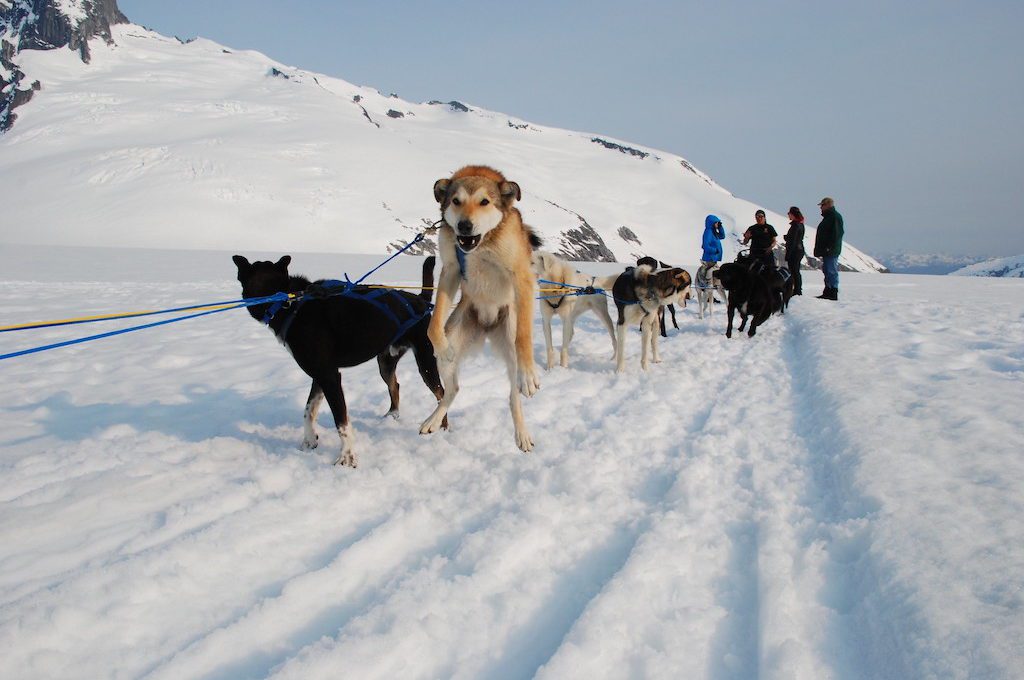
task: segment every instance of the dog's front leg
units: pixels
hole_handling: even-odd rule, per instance
[[[340,452],[334,463],[354,468],[358,466],[355,451],[354,431],[348,418],[347,409],[342,389],[340,372],[335,371],[333,375],[325,375],[319,378],[318,381],[334,417],[335,424],[341,440]]]
[[[517,272],[515,283],[516,289],[514,307],[514,314],[509,314],[509,322],[514,323],[515,341],[515,357],[517,368],[519,390],[525,397],[531,397],[540,389],[540,383],[533,356],[532,327],[536,281],[530,269]]]
[[[456,293],[460,284],[460,273],[457,265],[452,265],[446,262],[443,266],[438,282],[436,299],[427,334],[432,344],[435,355],[439,362],[451,362],[455,360],[455,352],[448,339],[445,329],[445,325]]]
[[[727,310],[727,315],[728,321],[726,334],[727,338],[731,338],[733,329],[734,317],[735,312],[736,308],[730,299],[728,303]]]

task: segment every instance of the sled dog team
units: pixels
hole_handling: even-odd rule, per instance
[[[513,204],[522,198],[519,185],[488,166],[467,166],[433,184],[442,219],[437,237],[441,264],[432,313],[430,307],[435,257],[425,259],[422,290],[419,294],[325,281],[313,281],[288,273],[289,255],[275,262],[251,262],[239,255],[233,256],[244,298],[271,296],[278,292],[305,293],[296,299],[250,306],[250,315],[268,326],[312,382],[304,414],[303,448],[312,449],[319,443],[314,424],[323,399],[328,401],[342,445],[335,464],[357,467],[354,436],[341,383],[340,368],[358,365],[375,356],[392,401],[387,415],[398,416],[400,392],[395,369],[402,356],[411,348],[422,380],[437,399],[437,407],[419,428],[422,435],[448,428],[447,413],[459,391],[459,364],[488,339],[496,355],[504,361],[509,381],[509,404],[517,447],[526,453],[535,446],[524,419],[520,396],[531,397],[541,388],[533,355],[532,327],[538,279],[610,292],[618,315],[613,325],[605,295],[544,294],[540,304],[547,351],[547,368],[555,365],[550,319],[557,314],[563,323],[559,365],[568,366],[568,349],[577,317],[591,310],[601,319],[612,340],[617,372],[625,369],[625,340],[628,325],[640,325],[642,341],[641,366],[659,362],[657,321],[664,333],[664,306],[683,303],[690,296],[691,280],[686,270],[670,267],[656,271],[648,262],[608,277],[592,277],[581,273],[551,253],[538,250],[541,242]],[[712,288],[729,290],[729,333],[731,337],[733,311],[739,310],[744,323],[752,315],[750,335],[764,319],[764,290],[725,266],[714,272]],[[733,291],[744,298],[733,305]]]

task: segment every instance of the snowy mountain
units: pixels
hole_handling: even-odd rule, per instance
[[[439,215],[430,190],[435,180],[468,163],[491,164],[519,183],[525,193],[519,208],[552,250],[579,260],[628,261],[643,253],[679,263],[697,262],[705,215],[715,212],[727,227],[726,258],[731,258],[758,205],[734,196],[682,157],[599,135],[546,127],[458,102],[414,103],[277,62],[255,51],[238,52],[201,38],[184,43],[126,22],[113,0],[0,0],[0,38],[3,42],[4,97],[0,117],[10,129],[0,136],[0,199],[6,207],[0,241],[10,243],[168,248],[382,253],[404,243]],[[880,271],[883,265],[846,244],[840,265],[847,270]],[[769,211],[769,220],[781,233],[787,224],[784,216]]]
[[[952,272],[951,275],[962,276],[1024,278],[1024,255],[1013,256],[988,260],[964,267]]]
[[[892,273],[923,274],[946,274],[968,265],[983,261],[984,257],[945,254],[941,253],[910,253],[901,251],[889,254],[874,254],[875,259],[881,263]]]

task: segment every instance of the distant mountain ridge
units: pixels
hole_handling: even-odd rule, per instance
[[[8,56],[6,94],[21,98],[31,82],[37,94],[19,102],[17,125],[7,108],[7,132],[0,135],[0,198],[6,207],[0,241],[41,244],[125,246],[165,248],[372,253],[393,251],[439,217],[430,190],[435,180],[470,162],[495,165],[524,189],[519,208],[552,250],[572,259],[628,262],[643,254],[679,264],[698,261],[705,215],[717,214],[726,226],[725,258],[731,259],[741,247],[738,240],[760,206],[735,196],[680,156],[601,135],[546,127],[456,101],[419,103],[279,63],[255,51],[237,51],[202,38],[183,42],[126,22],[114,0],[0,0],[1,36]],[[840,263],[847,270],[882,272],[883,266],[847,242]],[[784,233],[786,217],[767,209],[769,221]],[[54,24],[54,33],[31,25],[32,21]],[[814,226],[808,225],[806,243],[813,244]],[[428,252],[435,244],[427,239],[420,252]]]
[[[940,275],[949,273],[965,266],[977,263],[986,259],[985,257],[977,256],[954,255],[938,253],[909,253],[900,251],[895,253],[874,255],[875,259],[884,264],[889,271],[893,273],[932,274]]]
[[[1015,256],[992,259],[967,266],[952,272],[951,275],[1011,278],[1024,278],[1024,254]]]

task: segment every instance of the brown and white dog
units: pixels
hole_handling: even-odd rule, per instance
[[[602,321],[609,333],[613,346],[613,353],[615,346],[615,332],[608,308],[607,297],[602,294],[576,295],[570,290],[566,296],[552,290],[541,294],[540,306],[547,351],[547,370],[555,367],[555,355],[552,336],[552,319],[556,314],[562,321],[562,340],[559,364],[568,368],[569,346],[573,336],[576,319],[587,311],[593,311]],[[547,251],[535,251],[533,255],[533,267],[538,279],[579,288],[589,287],[600,288],[609,291],[618,275],[602,277],[591,276],[578,271],[568,262]],[[551,283],[541,283],[540,288],[555,288]]]
[[[625,339],[627,325],[639,324],[641,328],[642,336],[641,366],[645,371],[648,367],[648,349],[655,364],[660,362],[657,344],[658,333],[655,328],[660,307],[678,299],[690,285],[690,276],[684,269],[672,268],[654,273],[648,265],[629,267],[618,276],[612,288],[613,297],[618,311],[616,338],[616,373],[625,370]]]
[[[510,407],[517,445],[524,453],[532,450],[534,443],[524,421],[519,395],[532,396],[540,386],[533,355],[532,332],[534,301],[537,286],[531,265],[531,254],[541,241],[522,220],[520,212],[512,205],[522,197],[520,187],[492,168],[484,166],[465,166],[448,178],[438,179],[434,186],[434,196],[440,205],[443,222],[439,232],[439,248],[442,265],[428,336],[433,344],[444,389],[444,396],[433,413],[421,425],[420,434],[433,433],[439,429],[459,389],[458,364],[470,351],[480,348],[486,338],[505,361],[510,382]],[[455,304],[455,295],[461,288],[461,298]]]

